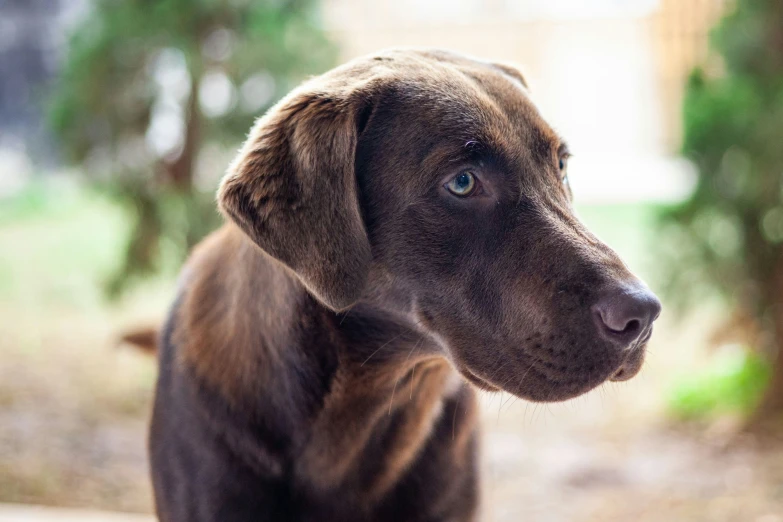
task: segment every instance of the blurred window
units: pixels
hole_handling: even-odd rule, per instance
[[[562,20],[586,18],[617,17],[636,17],[645,16],[653,12],[658,8],[659,0],[559,0],[555,1],[549,0],[504,0],[504,6],[506,11],[517,18],[528,19],[555,19]]]

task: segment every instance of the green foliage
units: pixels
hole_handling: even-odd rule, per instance
[[[316,0],[95,0],[91,13],[71,35],[65,63],[51,105],[50,120],[67,158],[80,165],[87,176],[126,206],[135,223],[126,247],[126,260],[108,288],[117,294],[133,277],[158,271],[163,248],[178,249],[180,257],[218,222],[213,195],[215,182],[228,158],[220,158],[209,169],[206,182],[199,184],[200,168],[223,150],[237,148],[256,117],[307,75],[321,72],[333,64],[335,50],[318,26]]]
[[[764,359],[747,351],[736,351],[718,356],[711,366],[700,374],[683,376],[675,383],[668,395],[667,402],[670,411],[678,418],[688,420],[704,420],[727,414],[737,414],[745,416],[754,410],[769,382],[771,370],[769,363]]]
[[[9,211],[0,213],[0,277],[0,305],[13,306],[15,312],[34,310],[40,315],[43,308],[61,305],[71,310],[100,309],[102,296],[99,283],[117,268],[121,261],[122,238],[128,234],[128,222],[123,215],[123,208],[95,191],[85,189],[75,184],[38,182],[30,185],[20,193],[0,201],[0,208]]]
[[[667,279],[672,297],[698,299],[700,288],[717,288],[737,314],[753,320],[762,339],[770,340],[764,348],[775,348],[776,325],[782,321],[783,281],[783,0],[738,0],[734,9],[713,32],[710,66],[694,71],[689,81],[683,108],[684,136],[683,153],[694,162],[698,172],[697,188],[689,200],[664,212],[662,239],[669,263]]]
[[[0,226],[9,223],[39,215],[41,213],[51,210],[51,206],[57,206],[59,201],[52,201],[42,189],[39,183],[33,181],[25,186],[22,190],[10,197],[4,197],[0,198]]]

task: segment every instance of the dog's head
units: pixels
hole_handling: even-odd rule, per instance
[[[513,67],[472,60],[444,51],[391,51],[349,63],[301,86],[260,119],[222,184],[219,199],[222,210],[267,253],[291,269],[312,294],[331,310],[343,310],[360,300],[376,302],[400,312],[438,344],[464,376],[482,388],[505,390],[530,400],[555,401],[576,396],[609,379],[620,380],[632,377],[642,365],[645,345],[661,307],[657,299],[625,266],[615,253],[585,229],[574,215],[566,175],[569,150],[542,118],[529,98],[524,78]]]

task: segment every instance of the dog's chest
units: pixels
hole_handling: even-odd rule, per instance
[[[459,386],[459,378],[447,364],[440,363],[423,365],[403,373],[392,381],[377,381],[375,387],[362,380],[353,380],[338,376],[332,393],[326,399],[324,407],[314,424],[313,432],[296,466],[298,475],[317,489],[325,492],[346,488],[358,493],[363,503],[372,504],[380,499],[393,487],[415,459],[432,434],[434,424],[442,414],[444,399]]]

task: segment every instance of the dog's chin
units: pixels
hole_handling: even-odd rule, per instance
[[[460,374],[478,389],[491,392],[497,392],[504,391],[527,401],[544,403],[549,402],[563,402],[585,394],[604,383],[608,381],[625,381],[636,375],[641,369],[644,359],[644,351],[639,349],[639,353],[622,362],[589,372],[570,372],[559,375],[546,375],[528,368],[520,370],[520,375],[525,374],[525,379],[504,378],[497,376],[507,382],[518,382],[518,386],[499,385],[482,376],[479,368],[471,369],[464,366],[459,368]]]
[[[642,346],[634,350],[633,350],[618,369],[610,376],[609,380],[615,382],[622,382],[630,380],[640,372],[644,363],[646,351],[646,346]]]
[[[582,379],[558,382],[553,382],[536,386],[530,386],[516,390],[505,390],[523,399],[533,402],[547,403],[562,402],[578,397],[587,393],[606,381],[606,378],[586,380]]]
[[[598,387],[606,382],[621,382],[629,380],[640,372],[644,362],[644,349],[638,349],[617,366],[610,366],[598,372],[587,374],[580,374],[564,375],[557,379],[550,379],[546,381],[531,383],[516,390],[509,389],[504,390],[521,398],[535,402],[563,402],[583,395]]]
[[[605,381],[607,376],[585,380],[581,378],[565,378],[561,381],[552,381],[528,382],[517,388],[512,388],[508,386],[499,386],[478,375],[478,372],[462,366],[458,371],[467,381],[480,390],[491,392],[506,392],[528,401],[535,402],[559,402],[571,399],[588,392]]]
[[[522,399],[533,402],[563,402],[583,395],[608,381],[617,382],[627,381],[639,373],[644,363],[647,335],[640,343],[624,350],[604,346],[594,342],[585,345],[581,353],[588,356],[575,359],[558,349],[549,349],[547,353],[561,353],[560,358],[547,360],[538,352],[525,352],[518,350],[505,354],[506,365],[486,367],[480,358],[470,357],[474,353],[466,349],[451,351],[461,356],[451,358],[452,362],[464,379],[480,390],[491,392],[504,391]]]

